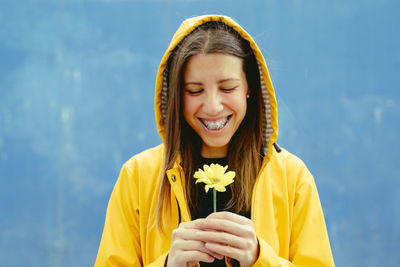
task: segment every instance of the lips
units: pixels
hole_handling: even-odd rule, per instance
[[[230,115],[226,117],[218,120],[208,120],[200,118],[199,118],[200,120],[207,129],[212,130],[219,130],[223,128],[227,123],[231,117],[233,115]]]

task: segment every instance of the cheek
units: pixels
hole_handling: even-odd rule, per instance
[[[244,117],[247,112],[247,102],[245,98],[244,102],[243,100],[240,106],[241,111],[243,119]]]
[[[193,100],[190,97],[184,96],[183,101],[183,114],[186,120],[187,119],[194,113],[194,108],[195,104]]]
[[[247,111],[247,102],[245,101],[242,101],[238,102],[235,108],[236,108],[236,110],[238,117],[238,119],[241,123],[242,121],[246,115]]]
[[[232,103],[233,106],[231,107],[241,116],[239,117],[245,116],[242,114],[245,114],[247,110],[247,100],[246,95],[239,95],[233,99],[232,99],[228,102]]]

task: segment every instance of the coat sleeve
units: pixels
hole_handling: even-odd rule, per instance
[[[140,236],[138,191],[137,178],[126,163],[122,169],[119,177],[115,185],[108,204],[104,228],[95,264],[94,267],[143,266]],[[164,266],[167,254],[163,254],[148,266],[156,267],[157,266]]]
[[[260,248],[259,258],[253,266],[257,267],[266,266],[275,266],[316,267],[330,267],[335,266],[330,246],[323,213],[314,179],[304,164],[300,160],[300,166],[298,165],[287,172],[295,175],[295,183],[294,200],[292,204],[293,215],[291,222],[289,252],[289,259],[281,258],[270,245],[259,237],[258,237]]]

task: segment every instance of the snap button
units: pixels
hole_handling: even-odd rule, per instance
[[[173,174],[171,178],[174,183],[176,180],[176,176],[174,175]]]

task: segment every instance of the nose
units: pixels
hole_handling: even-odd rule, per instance
[[[210,92],[209,90],[207,93],[204,100],[203,107],[203,112],[208,115],[212,116],[216,116],[217,115],[223,110],[223,106],[221,97],[217,90],[213,90]]]

